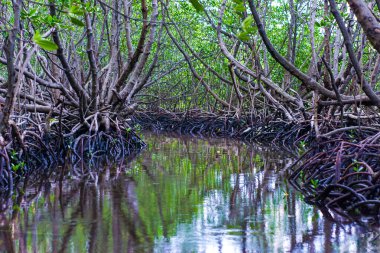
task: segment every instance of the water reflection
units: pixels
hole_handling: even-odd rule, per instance
[[[303,202],[302,197],[285,182],[285,171],[292,161],[280,152],[260,147],[247,147],[241,143],[224,140],[204,140],[151,135],[146,134],[144,138],[148,143],[148,149],[130,163],[105,167],[103,173],[98,174],[95,181],[68,179],[62,182],[54,180],[43,182],[22,190],[4,205],[9,207],[0,216],[0,251],[5,252],[290,252],[353,252],[376,251],[379,246],[376,232],[354,225],[345,225],[330,221],[317,209]]]

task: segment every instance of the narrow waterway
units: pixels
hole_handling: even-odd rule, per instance
[[[96,181],[81,181],[76,178],[68,179],[61,183],[51,180],[40,187],[27,189],[24,198],[19,206],[12,206],[0,215],[0,251],[5,252],[364,252],[377,251],[380,244],[377,239],[377,233],[354,224],[343,224],[326,219],[318,209],[304,202],[301,195],[292,189],[286,182],[286,169],[293,160],[285,154],[270,148],[246,145],[240,142],[221,139],[200,139],[184,137],[174,137],[145,133],[143,138],[149,146],[134,161],[108,167],[101,175],[95,175]]]

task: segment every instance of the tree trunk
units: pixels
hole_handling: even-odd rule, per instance
[[[5,41],[4,50],[6,55],[8,80],[7,81],[7,93],[5,103],[2,111],[0,114],[0,135],[4,136],[8,133],[9,129],[9,123],[10,117],[12,113],[15,101],[18,90],[18,83],[16,79],[15,70],[15,59],[14,59],[16,39],[20,31],[20,17],[22,2],[21,0],[16,0],[11,3],[13,3],[13,7],[14,21],[12,29],[9,34]]]

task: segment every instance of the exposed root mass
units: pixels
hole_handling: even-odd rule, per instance
[[[309,123],[305,122],[301,124],[283,121],[273,121],[269,122],[263,121],[255,121],[249,116],[243,116],[239,118],[232,116],[220,116],[213,114],[195,111],[184,113],[157,112],[141,113],[136,113],[133,117],[134,124],[139,124],[142,128],[154,131],[173,131],[183,134],[211,136],[212,137],[224,137],[240,139],[249,142],[260,142],[268,144],[288,146],[293,149],[300,140],[312,139],[316,136],[311,133],[311,128]]]
[[[336,212],[343,216],[351,218],[359,218],[363,216],[370,216],[376,219],[379,223],[378,216],[380,212],[380,134],[369,131],[361,133],[362,137],[369,136],[359,142],[351,141],[357,138],[353,132],[346,132],[334,136],[330,140],[323,141],[307,152],[297,163],[290,179],[293,185],[305,195],[305,199],[310,203],[332,209]]]
[[[100,169],[103,162],[113,163],[120,161],[144,148],[145,144],[131,128],[109,132],[100,131],[96,133],[86,132],[76,135],[65,136],[56,131],[52,130],[42,136],[36,131],[24,130],[22,136],[22,145],[16,141],[0,148],[0,192],[9,194],[21,181],[45,177],[51,174],[61,174],[63,171],[57,171],[57,167],[70,164],[73,169],[72,171],[65,171],[63,176],[70,174],[75,177],[82,177],[90,175]]]

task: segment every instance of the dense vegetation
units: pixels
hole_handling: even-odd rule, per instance
[[[264,135],[276,136],[276,132],[289,135],[302,154],[307,147],[316,147],[305,156],[309,162],[305,171],[296,171],[294,177],[302,182],[307,192],[328,199],[335,196],[344,201],[351,192],[357,202],[353,207],[348,203],[339,202],[340,207],[348,205],[350,209],[369,204],[379,206],[380,200],[372,200],[378,189],[367,190],[378,182],[379,113],[380,101],[378,74],[380,70],[380,42],[379,1],[350,0],[344,1],[327,0],[321,1],[284,0],[278,1],[228,0],[212,1],[175,1],[163,0],[141,1],[73,0],[48,1],[2,0],[0,8],[1,53],[0,58],[0,152],[1,156],[0,173],[3,188],[13,184],[13,175],[25,168],[24,159],[32,157],[35,165],[50,163],[36,154],[42,149],[48,155],[65,160],[68,150],[77,157],[88,156],[90,161],[99,150],[121,157],[129,153],[131,145],[139,148],[143,145],[131,129],[129,119],[142,112],[158,122],[163,114],[188,125],[189,119],[206,118],[197,128],[204,130],[207,117],[227,117],[239,121],[239,136],[259,129],[250,127],[259,123],[270,128]],[[343,152],[347,146],[341,140],[356,143],[355,155]],[[324,186],[335,182],[340,191],[325,190]],[[320,160],[321,152],[330,156]],[[312,202],[320,203],[322,198],[316,197]],[[224,132],[219,126],[211,131]],[[318,173],[321,168],[326,169],[325,173]],[[366,194],[355,195],[356,190]]]
[[[239,116],[243,114],[297,121],[314,119],[316,129],[318,120],[350,117],[354,119],[377,117],[375,106],[380,105],[377,77],[379,67],[376,22],[374,11],[378,11],[376,4],[357,1],[338,2],[332,1],[267,1],[259,2],[234,0],[230,1],[211,1],[203,4],[197,1],[135,1],[56,1],[52,2],[36,1],[3,1],[1,7],[2,54],[1,58],[2,94],[3,115],[1,131],[4,137],[12,117],[18,127],[22,120],[13,117],[27,114],[38,123],[45,124],[44,118],[54,121],[60,115],[72,118],[76,126],[70,130],[74,133],[83,128],[94,131],[115,129],[117,124],[124,121],[133,113],[138,105],[142,108],[177,110],[197,109]]]

